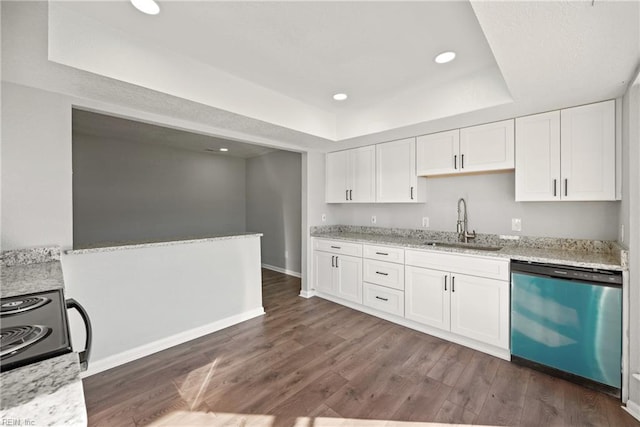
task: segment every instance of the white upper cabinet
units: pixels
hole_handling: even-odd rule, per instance
[[[615,200],[615,100],[561,110],[561,164],[562,196],[563,200]]]
[[[423,197],[423,191],[418,189],[418,179],[416,173],[416,146],[415,137],[387,143],[376,144],[376,202],[401,202],[412,203],[421,202]]]
[[[457,161],[460,149],[459,145],[460,137],[460,131],[457,129],[450,131],[442,132],[434,134],[421,136],[417,138],[417,175],[435,175],[457,173]]]
[[[513,119],[428,135],[417,137],[417,167],[418,175],[425,176],[514,169],[514,122]]]
[[[514,162],[514,119],[460,129],[460,154],[459,171],[464,172],[472,172],[513,169],[515,165]]]
[[[326,154],[326,203],[371,202],[375,202],[375,157],[376,155],[375,146],[366,146],[361,148],[330,153]]]
[[[520,118],[516,119],[516,201],[538,201],[561,200],[573,201],[616,200],[615,183],[615,104],[614,100]]]
[[[515,171],[516,187],[516,201],[541,201],[560,200],[560,111],[554,111],[546,113],[516,118],[516,167]]]

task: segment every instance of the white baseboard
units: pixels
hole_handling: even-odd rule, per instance
[[[640,405],[630,400],[626,401],[626,406],[623,406],[624,411],[625,410],[636,419],[640,420]]]
[[[85,378],[115,367],[169,348],[231,326],[261,315],[265,313],[263,307],[259,307],[245,312],[216,321],[212,323],[188,330],[123,352],[95,361],[90,361],[88,370],[81,373],[81,377]]]
[[[314,291],[301,290],[299,296],[305,298],[310,298],[316,295]]]
[[[301,278],[301,273],[286,269],[266,264],[262,264],[262,268],[268,269],[274,271],[293,276],[299,278]]]

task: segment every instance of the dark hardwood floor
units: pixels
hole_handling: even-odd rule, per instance
[[[165,425],[294,426],[406,426],[424,422],[458,424],[546,426],[640,426],[638,422],[620,408],[620,402],[607,396],[564,381],[440,339],[414,331],[318,298],[298,298],[300,279],[263,269],[263,295],[265,315],[85,379],[84,386],[90,426]]]

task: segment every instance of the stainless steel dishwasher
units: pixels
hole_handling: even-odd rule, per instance
[[[621,386],[622,319],[621,311],[622,301],[622,276],[620,272],[526,262],[511,261],[511,345],[512,361],[529,366],[607,393],[619,397]]]

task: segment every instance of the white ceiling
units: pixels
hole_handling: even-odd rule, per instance
[[[557,1],[349,2],[160,2],[162,13],[154,18],[140,14],[125,0],[106,2],[86,1],[58,2],[50,4],[39,2],[2,2],[2,80],[130,108],[133,116],[147,112],[182,122],[183,129],[190,122],[210,128],[211,133],[276,146],[329,150],[394,139],[618,97],[640,63],[640,2],[595,0]],[[462,43],[458,60],[439,69],[431,61],[434,52],[449,48],[451,39]],[[336,90],[347,91],[351,96],[345,104],[336,104],[328,97]],[[340,86],[343,80],[359,90]]]
[[[260,156],[274,151],[274,149],[254,144],[250,144],[171,128],[82,110],[74,109],[72,113],[72,125],[74,133],[95,136],[108,140],[128,141],[134,143],[145,143],[170,147],[214,155],[243,158],[250,158]],[[228,148],[228,152],[220,152],[219,148]]]

